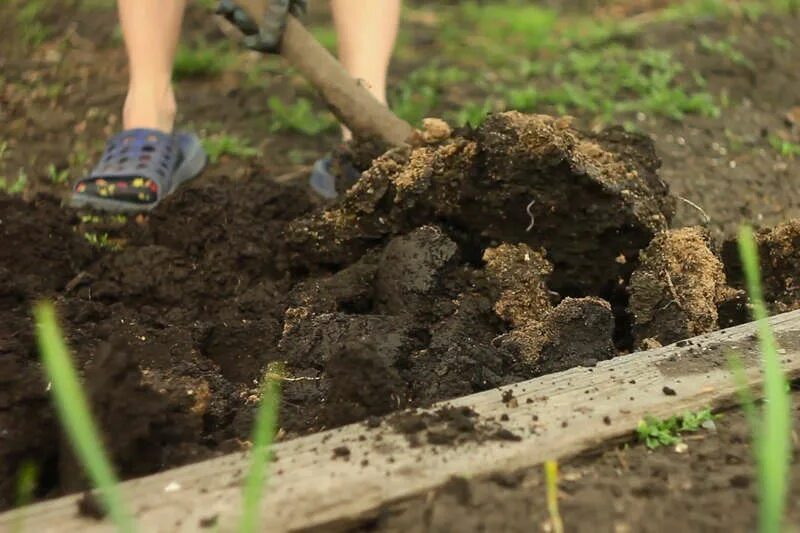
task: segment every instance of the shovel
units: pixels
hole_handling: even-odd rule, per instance
[[[351,130],[356,138],[378,139],[393,147],[403,146],[414,131],[411,125],[398,117],[387,107],[380,102],[364,87],[347,73],[340,63],[313,37],[296,17],[288,14],[286,26],[281,45],[281,54],[292,66],[296,68],[319,93],[337,119]],[[243,9],[253,21],[263,21],[267,10],[267,0],[236,0],[236,4]]]

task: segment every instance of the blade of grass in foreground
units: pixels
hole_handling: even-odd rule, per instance
[[[751,302],[753,318],[757,321],[765,384],[764,389],[765,400],[762,421],[759,428],[753,428],[759,433],[754,439],[758,472],[760,509],[759,518],[759,528],[762,533],[781,531],[788,485],[791,448],[791,409],[787,383],[778,354],[776,340],[767,320],[767,313],[762,292],[758,252],[752,229],[744,225],[739,232],[739,249]]]
[[[261,399],[256,416],[253,431],[253,446],[251,454],[251,461],[244,487],[242,516],[239,531],[243,533],[254,533],[259,530],[259,524],[260,520],[259,509],[267,478],[267,469],[272,460],[272,452],[271,447],[276,428],[280,390],[280,384],[283,374],[282,368],[278,365],[270,365],[263,381]]]
[[[61,422],[73,448],[94,486],[98,489],[100,499],[118,529],[126,533],[134,531],[133,520],[126,510],[118,487],[116,478],[104,452],[99,434],[91,418],[89,407],[58,324],[55,311],[51,303],[41,302],[34,307],[37,339],[41,356],[47,376],[52,385],[52,390],[57,411]]]
[[[559,511],[558,498],[558,463],[553,460],[547,460],[544,465],[546,483],[547,499],[547,506],[553,533],[563,533],[564,529],[563,522]]]

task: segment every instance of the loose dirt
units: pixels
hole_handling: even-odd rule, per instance
[[[695,531],[722,531],[747,532],[756,530],[757,503],[748,424],[741,411],[722,412],[714,421],[714,429],[690,435],[684,439],[687,449],[682,454],[669,447],[651,451],[643,446],[609,446],[563,462],[560,466],[559,505],[565,531],[587,532],[638,531],[645,532]],[[359,532],[377,531],[392,532],[502,531],[513,532],[547,531],[550,527],[546,496],[547,490],[543,472],[540,468],[493,474],[481,479],[454,478],[446,485],[421,497],[386,506],[360,523],[342,527],[338,531]],[[800,518],[800,501],[796,498],[788,498],[787,524],[796,524]],[[790,473],[792,487],[800,481],[800,462],[795,460]],[[794,421],[800,421],[800,409],[794,408]],[[798,406],[800,395],[795,391],[792,402]]]
[[[759,237],[771,310],[798,309],[798,223],[768,227],[800,213],[799,167],[755,146],[771,131],[783,130],[785,111],[796,105],[797,55],[782,53],[759,35],[778,35],[796,44],[796,20],[766,18],[757,24],[731,22],[756,69],[718,67],[719,60],[688,45],[675,50],[688,72],[702,70],[715,94],[725,88],[746,102],[716,120],[687,116],[682,122],[645,117],[638,126],[652,132],[651,139],[616,128],[589,133],[566,118],[515,113],[495,114],[478,129],[454,129],[432,121],[413,150],[388,152],[372,163],[362,152],[344,153],[368,172],[338,204],[321,206],[302,185],[272,183],[267,178],[291,167],[290,147],[323,154],[335,137],[274,136],[262,145],[269,158],[248,163],[225,157],[201,180],[180,191],[150,216],[89,226],[60,204],[45,174],[34,176],[27,198],[0,196],[0,509],[14,504],[17,468],[28,459],[39,465],[38,497],[50,497],[86,486],[57,426],[35,347],[29,309],[38,298],[54,299],[114,462],[123,477],[139,476],[245,447],[258,397],[258,383],[270,361],[284,361],[289,371],[280,408],[283,439],[507,384],[747,320],[740,269],[730,237],[741,219],[765,224]],[[68,32],[68,52],[50,46],[31,58],[17,44],[3,42],[0,63],[9,82],[0,93],[0,117],[10,130],[11,164],[64,167],[79,144],[90,156],[99,150],[86,139],[101,140],[119,127],[115,114],[96,111],[118,107],[124,91],[122,51],[102,48],[113,40],[111,17],[74,13],[80,30]],[[665,516],[687,495],[719,495],[731,489],[726,477],[744,476],[744,436],[715,448],[693,447],[689,463],[661,458],[634,447],[625,461],[631,468],[613,466],[615,451],[603,455],[576,506],[622,516],[643,501],[640,516]],[[261,88],[228,78],[181,83],[187,114],[239,127],[260,139],[270,118]],[[416,423],[408,438],[438,439],[443,445],[487,433],[466,412],[446,411]],[[686,35],[724,36],[732,29],[716,21],[699,21],[695,27],[664,24],[636,38],[632,46],[694,41]],[[451,490],[463,504],[497,520],[498,500],[456,479]],[[519,497],[538,474],[501,475],[482,487],[515,501],[502,487],[520,487]],[[466,506],[438,506],[439,494],[422,523],[443,524]],[[727,509],[751,505],[752,486],[738,478]],[[718,144],[726,127],[752,151],[723,155]],[[83,233],[106,230],[117,248],[91,246]],[[186,22],[211,39],[222,37],[195,11]],[[298,92],[292,81],[276,75],[275,92],[292,98]],[[677,196],[699,203],[712,220],[703,230],[695,228],[702,214]],[[696,489],[662,488],[686,473]],[[735,447],[736,474],[725,464],[727,446]],[[614,477],[637,466],[642,474],[629,482]],[[59,85],[64,91],[52,102],[40,91]],[[392,528],[393,509],[372,525]],[[469,510],[464,527],[481,519]],[[699,510],[689,518],[706,524]]]

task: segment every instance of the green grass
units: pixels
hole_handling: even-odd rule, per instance
[[[239,529],[240,533],[254,533],[261,530],[259,509],[268,477],[268,468],[273,459],[271,447],[274,436],[276,432],[280,391],[280,383],[284,372],[280,366],[270,366],[262,383],[261,401],[257,412],[253,430],[252,442],[251,461],[243,490],[243,502],[242,517]]]
[[[15,195],[20,194],[24,191],[27,184],[27,175],[24,170],[20,169],[17,176],[13,181],[3,176],[0,176],[0,191],[4,192],[11,195]]]
[[[173,77],[177,80],[214,77],[222,73],[233,62],[233,57],[229,50],[228,45],[224,43],[219,45],[210,45],[202,42],[198,42],[191,46],[181,44],[177,51],[173,67]]]
[[[39,473],[36,464],[31,461],[24,461],[17,471],[17,476],[16,499],[15,504],[18,509],[32,503],[36,489]],[[23,518],[21,514],[11,528],[12,533],[21,533],[24,528]]]
[[[215,163],[224,156],[228,156],[238,158],[250,158],[259,155],[259,150],[251,145],[250,141],[232,134],[220,133],[204,137],[202,142],[211,163]]]
[[[301,97],[294,100],[291,104],[287,104],[277,96],[271,96],[268,100],[268,105],[271,112],[270,123],[270,131],[274,133],[286,131],[301,133],[310,136],[314,136],[335,129],[337,123],[333,116],[326,111],[315,110],[310,100]]]
[[[47,40],[51,32],[41,20],[43,13],[50,2],[43,0],[16,0],[16,10],[17,26],[21,34],[22,39],[29,45],[36,46]]]
[[[48,177],[51,183],[61,185],[67,183],[69,180],[69,168],[58,169],[55,165],[51,163],[48,167],[47,171]]]
[[[753,64],[741,51],[736,48],[737,42],[737,38],[732,36],[724,39],[714,40],[704,34],[699,37],[700,49],[706,52],[720,55],[730,61],[731,63],[749,68],[754,68]]]
[[[800,143],[793,142],[782,138],[777,135],[771,134],[768,139],[771,147],[779,154],[783,157],[792,158],[800,156]]]
[[[663,446],[675,445],[683,441],[680,434],[699,431],[704,423],[714,420],[710,408],[696,412],[686,412],[679,416],[675,416],[662,420],[652,417],[647,417],[638,423],[637,434],[640,441],[645,443],[648,448],[653,449]]]
[[[99,433],[92,420],[88,404],[59,326],[57,320],[55,310],[51,303],[41,302],[34,307],[37,341],[47,379],[51,382],[53,398],[61,423],[74,450],[98,492],[101,502],[119,531],[126,533],[134,531],[133,521],[125,506],[122,496],[118,488],[116,477],[104,451]]]
[[[764,533],[777,533],[783,530],[783,521],[789,484],[789,474],[791,463],[791,437],[792,425],[791,404],[788,383],[782,367],[774,334],[767,320],[768,315],[763,296],[759,263],[758,248],[751,228],[746,226],[740,230],[738,244],[751,305],[752,316],[757,325],[764,378],[764,402],[760,412],[756,409],[753,396],[742,377],[743,371],[734,367],[740,386],[740,392],[751,427],[753,447],[757,467],[759,512],[759,532]]]
[[[99,233],[91,232],[87,232],[83,234],[85,240],[96,248],[103,250],[118,251],[121,249],[121,245],[117,242],[111,239],[108,233],[103,232]]]

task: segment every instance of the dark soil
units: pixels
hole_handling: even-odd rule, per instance
[[[322,206],[301,183],[275,183],[268,178],[296,166],[287,155],[292,148],[320,154],[336,137],[265,136],[270,117],[261,88],[246,87],[241,77],[183,82],[187,114],[237,127],[264,141],[267,159],[248,162],[226,157],[148,216],[101,223],[119,249],[92,246],[84,237],[88,224],[58,203],[59,190],[45,178],[45,162],[63,169],[76,146],[96,155],[96,144],[117,128],[116,110],[124,91],[122,50],[113,47],[109,13],[91,16],[73,9],[78,30],[54,16],[52,22],[65,28],[65,49],[46,43],[31,57],[16,41],[0,43],[2,74],[13,80],[0,91],[0,121],[8,126],[12,163],[38,169],[24,197],[0,196],[0,509],[13,504],[17,470],[28,459],[39,464],[38,497],[49,497],[86,487],[57,425],[36,348],[29,310],[37,298],[53,298],[114,462],[123,478],[140,476],[242,448],[249,435],[261,379],[269,362],[286,363],[280,418],[285,439],[602,360],[639,347],[666,343],[745,320],[740,273],[730,246],[718,244],[742,220],[775,223],[800,214],[800,168],[755,149],[732,166],[710,147],[726,126],[753,136],[778,127],[799,85],[796,53],[778,56],[747,39],[748,53],[767,66],[750,76],[717,68],[696,51],[680,50],[688,67],[703,69],[714,88],[732,84],[732,91],[751,103],[716,121],[687,117],[683,123],[646,118],[640,126],[655,132],[651,138],[614,128],[589,133],[564,118],[511,112],[493,115],[480,128],[445,131],[431,122],[414,149],[383,154],[338,204]],[[770,303],[776,311],[798,307],[795,222],[761,234]],[[445,409],[428,418],[393,416],[412,440],[423,438],[446,444],[493,433],[463,411]],[[690,31],[667,24],[642,37],[643,42],[677,42]],[[697,201],[712,218],[708,230],[683,229],[701,218],[675,194]],[[748,24],[740,31],[789,35],[790,22],[767,19],[759,30]],[[221,37],[195,10],[186,22],[205,38]],[[608,490],[602,478],[586,490],[606,498],[629,489],[621,481]],[[289,76],[275,75],[275,92],[293,97],[300,91]],[[711,452],[697,458],[702,467],[728,474]],[[469,483],[454,480],[462,505],[472,506]],[[636,447],[645,477],[653,474],[647,453]],[[502,481],[501,486],[526,487],[527,474]],[[701,23],[704,32],[725,34],[720,22]],[[392,511],[378,522],[391,530],[400,518]],[[684,467],[680,462],[657,471],[662,478]],[[427,524],[448,524],[434,508]],[[57,85],[63,90],[52,100],[46,88]],[[466,532],[476,515],[464,514]],[[494,438],[515,438],[499,431]]]

